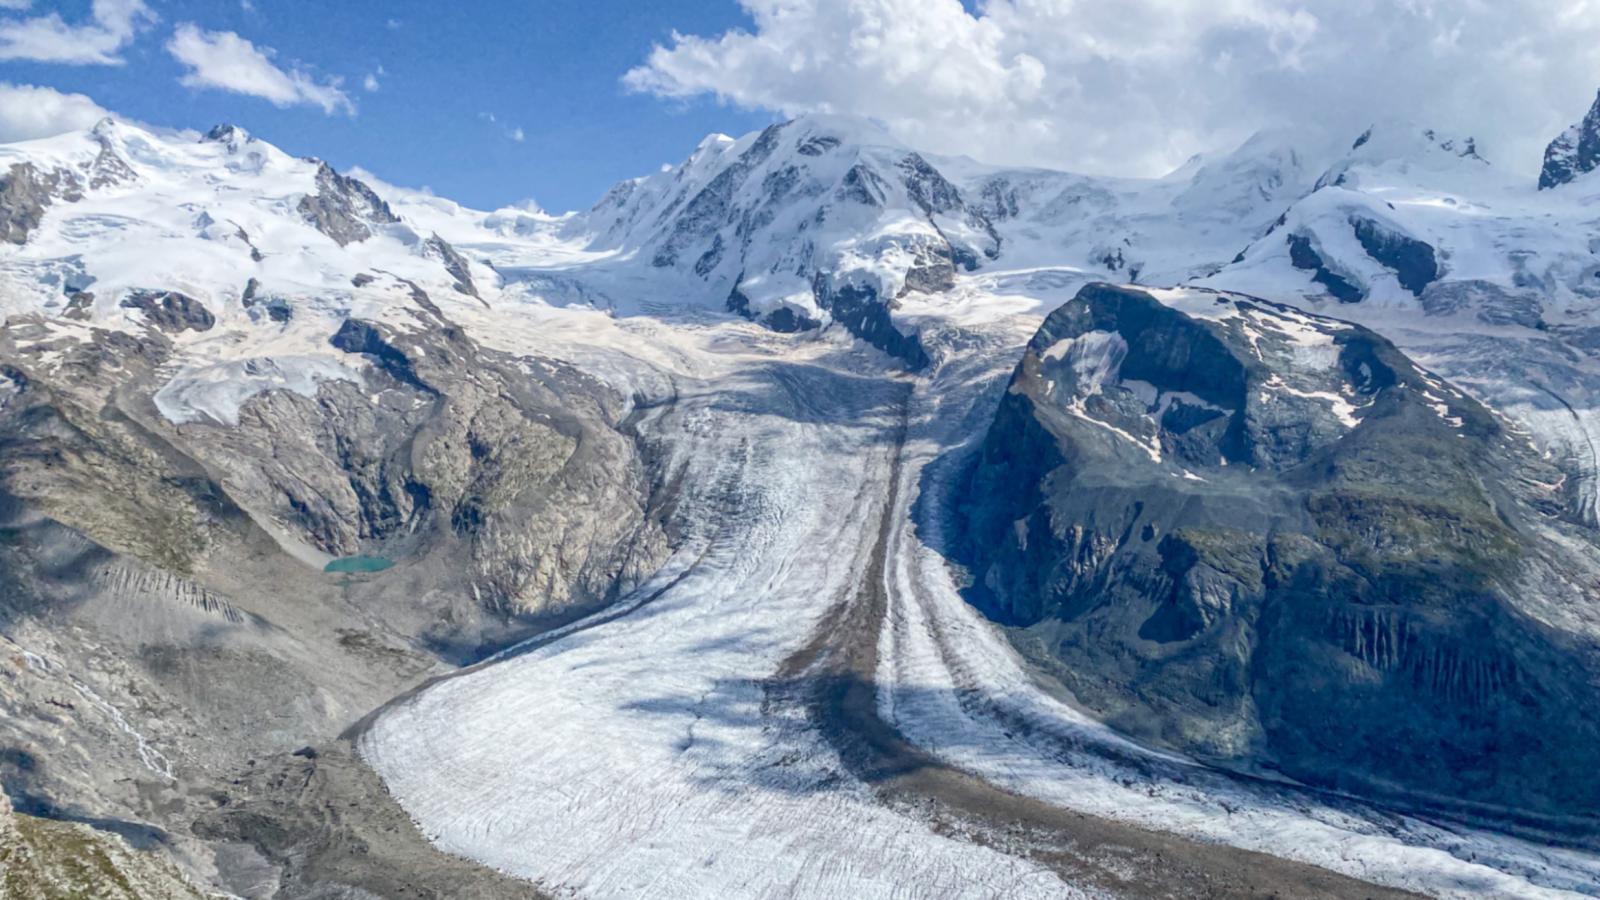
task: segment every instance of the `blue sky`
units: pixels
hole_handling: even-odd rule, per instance
[[[587,207],[618,179],[644,174],[685,155],[712,130],[741,133],[772,121],[771,114],[747,112],[706,98],[665,99],[625,89],[620,78],[674,31],[718,32],[746,21],[735,0],[481,0],[443,5],[433,0],[250,0],[147,0],[160,21],[142,30],[119,52],[125,65],[87,65],[0,60],[0,80],[85,94],[108,110],[153,124],[201,129],[231,121],[295,154],[321,156],[343,169],[357,164],[396,184],[430,187],[442,195],[485,209],[532,197],[551,210]],[[280,108],[264,99],[178,83],[186,68],[165,49],[177,25],[190,22],[207,32],[229,32],[276,52],[271,61],[286,70],[299,67],[320,84],[338,78],[356,113],[298,104]],[[0,14],[19,20],[57,12],[68,25],[92,21],[90,0],[34,0],[31,9]],[[367,75],[376,77],[377,91],[362,87]]]
[[[1160,175],[1197,153],[1232,149],[1260,128],[1316,128],[1352,137],[1374,122],[1400,120],[1476,141],[1481,154],[1507,169],[1536,172],[1545,143],[1586,111],[1600,85],[1600,19],[1591,0],[1406,0],[1126,0],[1064,3],[1041,0],[457,0],[0,0],[0,142],[84,127],[105,110],[154,124],[202,129],[223,121],[238,123],[295,154],[315,155],[487,209],[530,197],[552,211],[589,206],[613,182],[678,161],[709,131],[739,134],[789,115],[815,110],[869,117],[918,150],[1100,174]]]

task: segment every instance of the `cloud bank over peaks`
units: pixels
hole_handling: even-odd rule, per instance
[[[958,0],[740,0],[753,26],[708,36],[678,34],[623,77],[628,88],[668,98],[713,97],[746,108],[782,113],[833,112],[877,118],[902,139],[933,152],[968,154],[986,161],[1128,175],[1162,175],[1197,151],[1237,144],[1259,128],[1315,125],[1358,133],[1373,120],[1401,118],[1476,137],[1486,156],[1515,169],[1536,170],[1543,144],[1581,112],[1600,83],[1600,4],[1592,0],[1407,0],[1124,0],[1115,4],[1072,0],[986,0],[971,12]]]

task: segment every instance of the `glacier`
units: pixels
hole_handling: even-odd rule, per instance
[[[454,323],[486,348],[571,365],[625,399],[623,414],[674,488],[671,556],[607,607],[439,677],[364,718],[355,746],[424,835],[442,849],[555,892],[583,896],[1094,897],[1139,890],[1164,851],[1213,872],[1265,855],[1378,885],[1443,897],[1600,895],[1600,855],[1266,777],[1233,774],[1114,732],[1031,668],[996,625],[972,608],[936,539],[952,478],[976,446],[1024,346],[1047,314],[1092,281],[1141,285],[1168,306],[1202,309],[1201,289],[1237,291],[1373,328],[1434,373],[1483,401],[1568,476],[1563,489],[1591,528],[1600,520],[1600,238],[1600,176],[1541,191],[1481,160],[1471,142],[1400,122],[1334,141],[1271,132],[1158,180],[1099,178],[918,154],[868,122],[814,115],[738,138],[709,136],[678,166],[618,185],[592,210],[555,216],[533,208],[478,211],[357,172],[352,180],[230,128],[202,138],[109,121],[88,132],[0,147],[0,166],[82,174],[79,188],[56,191],[23,240],[0,250],[0,303],[14,348],[56,372],[95,331],[144,336],[163,324],[151,308],[119,302],[140,291],[177,292],[212,318],[164,332],[176,354],[143,389],[172,428],[234,427],[251,403],[362,385],[376,355],[333,352],[329,340],[357,316],[413,336]],[[1306,367],[1325,362],[1325,337],[1308,314],[1292,335]],[[1140,348],[1070,347],[1059,352],[1101,370]],[[1579,634],[1600,636],[1593,611],[1578,604],[1548,613]],[[1348,428],[1359,412],[1342,396],[1308,394]],[[298,556],[321,561],[263,513],[258,523]],[[1089,828],[1134,846],[1123,856],[1084,838]]]

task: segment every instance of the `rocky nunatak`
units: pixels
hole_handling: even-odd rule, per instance
[[[1010,627],[1017,646],[1119,729],[1250,772],[1274,770],[1308,783],[1592,832],[1600,791],[1590,774],[1600,755],[1600,657],[1576,623],[1595,593],[1596,556],[1561,476],[1500,419],[1365,329],[1246,297],[1199,290],[1144,291],[1092,284],[1048,317],[1025,351],[965,483],[952,538],[971,576],[970,597],[988,616]]]

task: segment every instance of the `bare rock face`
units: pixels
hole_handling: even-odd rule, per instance
[[[463,294],[481,299],[472,277],[470,264],[452,245],[434,233],[424,244],[425,253],[440,260],[451,277],[455,279],[454,289]]]
[[[202,332],[210,330],[215,324],[215,318],[202,303],[181,293],[170,291],[136,290],[128,293],[120,302],[120,307],[142,311],[147,323],[167,333],[177,333],[187,330]]]
[[[1600,168],[1600,94],[1596,101],[1582,120],[1565,131],[1547,146],[1539,182],[1540,189],[1549,189],[1568,183],[1582,175]]]
[[[307,222],[342,246],[366,240],[372,235],[371,226],[398,223],[399,219],[379,196],[359,180],[339,173],[323,161],[319,166],[316,176],[317,193],[303,196],[298,205],[299,211]]]
[[[1590,542],[1553,468],[1473,400],[1423,371],[1373,332],[1244,297],[1193,290],[1151,293],[1092,284],[1046,320],[1018,366],[964,490],[956,545],[973,578],[969,597],[990,617],[1013,628],[1017,645],[1113,723],[1137,735],[1246,770],[1275,769],[1307,782],[1592,832],[1600,796],[1590,775],[1600,724],[1600,656],[1580,632],[1556,626],[1552,611],[1590,595]]]
[[[0,181],[0,240],[19,245],[25,243],[30,232],[37,227],[46,209],[56,201],[72,202],[82,196],[82,183],[76,174],[67,170],[42,171],[31,163],[16,163]]]

